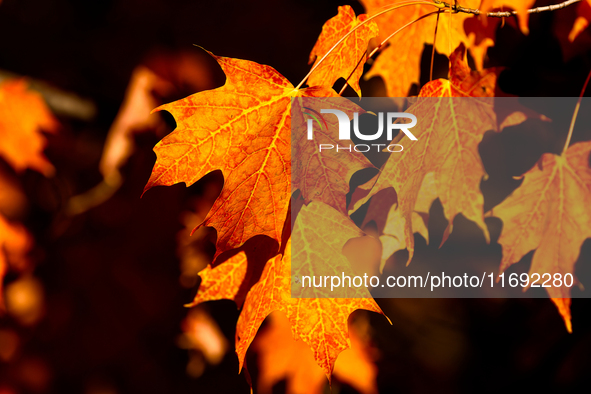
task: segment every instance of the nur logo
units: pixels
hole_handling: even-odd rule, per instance
[[[358,139],[365,141],[374,141],[380,138],[383,134],[385,127],[387,140],[392,141],[394,134],[394,130],[400,130],[411,140],[416,141],[417,139],[409,129],[413,127],[417,124],[417,119],[415,115],[409,113],[397,112],[378,113],[378,130],[372,134],[364,134],[360,131],[359,120],[359,113],[355,112],[353,122],[353,132]],[[303,114],[310,116],[313,119],[307,119],[307,140],[313,140],[314,132],[314,121],[324,133],[328,130],[328,126],[322,114],[332,114],[336,116],[339,124],[339,140],[351,140],[351,123],[346,113],[342,111],[334,109],[321,109],[320,113],[308,107],[302,107],[307,111]],[[342,151],[347,151],[351,152],[352,147],[356,152],[367,152],[372,149],[370,146],[376,146],[377,151],[380,151],[380,146],[387,147],[388,152],[401,152],[403,149],[402,145],[396,144],[361,144],[342,147],[338,145],[328,144],[319,144],[319,151],[326,150],[336,149],[337,152]],[[410,119],[410,123],[394,123],[395,120],[402,118]],[[386,127],[383,126],[385,121]]]

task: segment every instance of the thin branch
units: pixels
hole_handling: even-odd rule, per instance
[[[591,72],[589,72],[582,89],[574,111],[569,130],[565,144],[563,149],[562,154],[563,156],[567,150],[570,143],[574,128],[575,123],[584,93],[591,77]]]
[[[454,4],[453,5],[439,0],[432,0],[437,4],[442,4],[446,8],[450,8],[456,13],[466,13],[476,15],[484,15],[488,17],[496,17],[501,18],[505,17],[509,17],[519,14],[515,11],[506,11],[488,12],[484,13],[477,9],[472,9],[464,7],[460,5]],[[529,9],[527,11],[528,14],[541,13],[541,12],[558,10],[579,2],[583,0],[568,0],[561,3],[553,5],[545,6]]]

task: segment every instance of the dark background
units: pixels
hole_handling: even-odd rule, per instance
[[[60,116],[61,133],[49,137],[47,155],[58,171],[50,180],[30,170],[19,178],[29,201],[23,220],[37,241],[32,254],[45,294],[45,317],[34,327],[21,327],[7,315],[0,322],[0,327],[16,327],[22,339],[20,359],[38,360],[46,377],[38,384],[23,378],[17,363],[0,363],[0,389],[6,385],[21,393],[229,393],[250,392],[244,377],[238,375],[237,359],[231,351],[220,365],[208,368],[199,380],[186,376],[187,351],[177,347],[180,324],[187,311],[182,305],[191,300],[197,289],[182,289],[176,243],[181,214],[212,178],[186,189],[184,185],[154,189],[139,199],[155,160],[152,147],[160,138],[151,134],[137,136],[137,148],[122,171],[126,180],[118,192],[104,204],[73,218],[63,214],[67,199],[89,189],[101,181],[98,165],[107,132],[119,108],[133,69],[140,64],[150,64],[165,74],[178,53],[193,52],[214,70],[216,66],[194,43],[222,56],[242,58],[273,66],[295,85],[308,72],[307,58],[324,22],[336,14],[338,5],[351,4],[358,14],[364,11],[360,4],[334,1],[240,1],[120,0],[52,1],[4,0],[0,5],[0,69],[39,80],[93,101],[98,113],[90,122]],[[466,299],[377,300],[394,324],[390,327],[381,316],[371,316],[375,345],[381,352],[378,381],[380,392],[495,392],[513,390],[567,391],[588,387],[591,347],[591,324],[588,300],[573,299],[573,334],[568,335],[553,303],[544,299],[508,300]],[[505,92],[523,96],[578,96],[591,64],[591,53],[584,47],[566,62],[554,31],[558,18],[571,27],[575,8],[530,17],[530,35],[526,37],[508,25],[498,31],[497,42],[484,66],[506,66],[499,83]],[[482,184],[488,209],[517,185],[506,180],[530,168],[542,152],[555,151],[566,130],[547,136],[531,123],[511,136],[510,144],[486,135],[482,155],[492,180]],[[232,344],[238,311],[232,301],[208,303],[207,308]],[[475,226],[460,218],[442,253],[461,253],[474,238]],[[441,208],[438,202],[432,207],[431,246],[417,240],[417,253],[435,253],[443,229]],[[376,79],[361,84],[365,95],[380,95],[384,88]],[[491,247],[498,257],[500,222],[488,221],[493,236]],[[447,75],[447,58],[437,56],[435,77]],[[591,244],[586,241],[577,266],[591,263]],[[426,46],[421,83],[427,83],[430,48]],[[179,86],[175,97],[162,98],[171,101],[195,92],[188,86]],[[221,86],[225,77],[218,68],[209,87]],[[589,138],[589,129],[578,128],[572,142]],[[504,151],[498,156],[485,155],[495,143]],[[531,254],[518,264],[528,267]],[[406,261],[405,255],[398,255],[396,261]],[[344,393],[352,389],[336,385]],[[8,274],[5,284],[16,279]]]

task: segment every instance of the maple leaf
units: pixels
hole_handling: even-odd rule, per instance
[[[0,83],[0,137],[2,141],[0,148],[0,154],[17,172],[21,172],[28,168],[33,169],[49,176],[53,174],[54,168],[44,156],[43,151],[46,141],[40,130],[53,133],[57,128],[57,122],[38,93],[27,90],[27,83],[21,79],[16,80],[7,80]]]
[[[355,31],[335,48],[311,74],[308,80],[309,86],[325,86],[332,87],[339,78],[344,78],[361,98],[361,92],[359,85],[359,80],[363,72],[363,68],[366,58],[366,51],[370,40],[378,35],[378,28],[376,23],[371,21]],[[338,14],[326,22],[318,39],[309,56],[309,63],[314,62],[314,67],[318,62],[342,37],[367,19],[367,15],[363,14],[356,17],[353,10],[349,5],[338,7]]]
[[[153,148],[158,158],[144,191],[156,185],[170,185],[181,182],[189,186],[211,171],[222,170],[225,182],[222,191],[202,224],[216,228],[218,235],[214,259],[227,250],[239,247],[247,240],[256,235],[266,235],[279,242],[288,208],[291,191],[291,159],[290,134],[292,97],[334,97],[338,95],[331,89],[317,86],[297,91],[291,83],[271,67],[244,60],[216,56],[210,53],[225,72],[227,79],[225,85],[217,89],[201,92],[180,100],[158,107],[154,111],[166,110],[172,114],[177,122],[177,128]]]
[[[279,255],[269,260],[258,283],[252,287],[247,296],[244,307],[237,324],[237,342],[236,349],[241,366],[247,349],[265,318],[275,310],[284,311],[290,321],[294,338],[301,339],[312,348],[315,360],[330,380],[335,361],[339,353],[349,347],[347,332],[347,319],[352,312],[358,309],[365,309],[384,314],[365,288],[355,288],[353,295],[360,298],[292,298],[290,293],[292,272],[292,251],[302,266],[329,266],[340,274],[347,271],[348,262],[341,252],[344,245],[350,238],[363,235],[349,218],[322,203],[313,202],[307,206],[302,207],[283,256]],[[293,273],[296,278],[302,277],[296,267]],[[328,290],[320,291],[318,295],[326,295]],[[300,296],[309,296],[309,292],[303,291]],[[324,260],[328,255],[331,260],[330,264]]]
[[[410,142],[405,135],[408,147],[398,154],[391,156],[382,169],[372,190],[365,198],[357,202],[355,209],[381,190],[393,187],[397,193],[400,212],[405,225],[405,244],[409,252],[409,263],[414,253],[414,244],[412,219],[421,185],[426,175],[433,171],[437,194],[443,206],[444,213],[449,223],[444,235],[443,243],[451,232],[454,218],[459,212],[476,223],[482,230],[488,240],[488,231],[483,218],[483,198],[480,188],[480,182],[485,173],[478,151],[478,145],[487,130],[496,130],[496,119],[491,98],[495,89],[498,69],[489,69],[481,72],[471,71],[464,59],[465,49],[462,43],[451,56],[450,80],[439,79],[426,84],[420,92],[418,101],[406,110],[421,120],[412,130],[418,140]],[[470,97],[470,100],[454,99]]]
[[[419,82],[421,56],[425,44],[433,44],[435,25],[435,16],[416,22],[401,31],[389,40],[389,45],[380,54],[365,77],[368,79],[374,76],[379,76],[384,80],[389,97],[406,97],[411,85]],[[464,30],[464,22],[470,15],[463,13],[451,14],[447,13],[440,16],[435,47],[438,52],[449,56],[460,43],[468,44],[469,40]],[[426,14],[437,10],[434,2],[433,6],[424,4],[407,6],[384,14],[375,19],[379,28],[379,40],[383,41],[391,34],[408,23]],[[404,3],[404,1],[392,2],[388,0],[360,0],[368,14],[372,15],[382,10],[387,6]],[[479,0],[468,0],[461,2],[463,6],[470,8],[477,8]]]
[[[542,156],[538,164],[523,175],[523,183],[506,199],[492,210],[492,214],[503,221],[503,227],[498,243],[502,245],[503,253],[500,269],[501,273],[532,250],[535,250],[529,274],[558,274],[562,275],[574,273],[574,265],[579,255],[581,246],[585,239],[591,237],[591,214],[588,209],[591,204],[591,170],[588,165],[591,148],[591,142],[582,142],[570,146],[562,156],[547,153]],[[568,331],[572,330],[569,307],[570,303],[570,288],[564,285],[560,287],[554,286],[546,288],[564,318]]]

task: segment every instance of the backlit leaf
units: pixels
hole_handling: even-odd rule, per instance
[[[170,185],[181,182],[191,185],[211,171],[220,169],[224,176],[224,188],[202,224],[216,228],[217,232],[216,257],[227,250],[239,247],[247,240],[255,235],[266,235],[279,242],[288,207],[291,190],[290,110],[292,97],[311,96],[325,97],[337,95],[332,89],[312,88],[297,91],[290,82],[271,67],[244,60],[212,56],[218,61],[227,78],[225,85],[217,89],[201,92],[175,102],[158,107],[155,111],[165,110],[171,113],[177,122],[177,128],[155,146],[157,160],[145,190],[158,185]]]
[[[478,151],[478,146],[486,130],[496,130],[496,118],[493,108],[493,102],[488,96],[492,96],[495,90],[498,69],[490,69],[480,72],[471,71],[464,59],[465,49],[461,44],[451,57],[450,80],[440,79],[426,84],[421,91],[417,102],[406,111],[415,114],[420,121],[412,130],[418,141],[410,141],[406,136],[400,141],[405,147],[404,151],[398,154],[392,154],[382,169],[374,187],[368,196],[357,203],[357,207],[381,190],[392,187],[396,190],[400,212],[405,225],[405,244],[409,252],[409,262],[413,255],[414,245],[412,219],[421,186],[426,175],[433,171],[437,194],[443,206],[444,212],[449,224],[444,235],[444,241],[451,232],[454,218],[460,213],[477,224],[488,240],[488,231],[483,218],[483,198],[480,188],[480,182],[485,173]],[[456,99],[473,97],[469,100]]]
[[[537,165],[523,175],[523,183],[506,199],[491,212],[503,221],[503,228],[498,241],[503,247],[503,256],[500,269],[501,273],[532,250],[535,250],[530,269],[530,274],[549,275],[560,274],[563,279],[566,274],[574,275],[574,265],[578,258],[582,243],[591,236],[591,170],[588,163],[591,150],[591,142],[581,142],[570,146],[563,156],[548,153],[544,154]],[[553,286],[545,288],[557,305],[565,321],[568,330],[571,331],[570,312],[570,288],[566,286]]]

